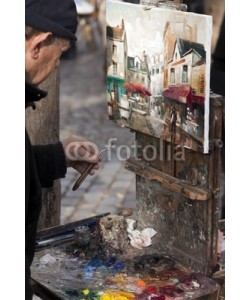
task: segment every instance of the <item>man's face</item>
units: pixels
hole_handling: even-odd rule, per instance
[[[26,42],[26,59],[25,63],[26,73],[26,80],[30,83],[35,85],[39,84],[48,78],[48,77],[55,69],[59,67],[61,54],[69,48],[70,44],[69,40],[61,38],[55,37],[51,34],[45,33],[41,33],[40,38],[39,35]]]

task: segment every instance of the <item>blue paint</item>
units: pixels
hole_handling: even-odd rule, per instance
[[[120,263],[116,263],[118,264],[114,265],[114,270],[118,270],[117,271],[124,269],[124,264]]]

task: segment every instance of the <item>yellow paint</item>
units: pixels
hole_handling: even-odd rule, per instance
[[[120,296],[125,297],[127,299],[134,299],[134,294],[129,292],[120,291],[118,292]]]
[[[81,292],[85,295],[88,295],[89,294],[89,290],[87,289],[86,289]]]
[[[102,296],[101,294],[100,300],[130,300],[134,299],[134,294],[132,293],[120,291],[111,290],[107,290]]]
[[[106,294],[102,294],[104,295],[101,295],[100,300],[112,300],[111,296]]]

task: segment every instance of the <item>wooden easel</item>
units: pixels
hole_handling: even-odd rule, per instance
[[[169,143],[152,136],[136,131],[136,142],[139,149],[144,149],[148,145],[153,145],[157,147],[157,156],[156,160],[149,162],[144,160],[142,152],[138,154],[140,160],[132,159],[128,159],[124,167],[136,174],[136,196],[138,212],[139,225],[141,228],[152,227],[158,232],[154,241],[154,247],[161,252],[171,256],[184,264],[194,270],[199,271],[206,275],[212,275],[217,263],[217,242],[219,223],[219,205],[221,162],[221,148],[223,145],[221,141],[223,116],[223,99],[221,95],[210,94],[210,118],[209,131],[210,149],[208,154],[203,154],[202,149],[196,151],[185,149],[185,162],[179,162],[173,159],[176,150],[174,142]],[[190,169],[190,173],[194,165],[205,171],[204,174],[204,184],[197,184],[191,181],[182,180],[179,175],[181,171]],[[174,0],[175,3],[182,3],[182,0]]]

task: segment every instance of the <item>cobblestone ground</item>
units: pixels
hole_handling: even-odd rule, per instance
[[[104,52],[100,44],[100,40],[96,34],[97,47],[94,49],[89,49],[80,36],[77,45],[77,55],[75,59],[65,60],[61,60],[60,75],[60,138],[63,139],[72,134],[82,136],[98,145],[99,150],[107,144],[109,138],[117,138],[116,146],[110,154],[111,160],[108,159],[107,153],[104,153],[101,168],[94,176],[88,176],[78,190],[72,192],[72,187],[79,175],[75,170],[69,168],[65,179],[61,179],[61,190],[62,194],[61,203],[61,224],[71,222],[103,213],[118,213],[124,208],[131,208],[135,209],[135,175],[124,169],[124,160],[117,159],[117,153],[121,151],[123,159],[127,156],[129,147],[125,147],[131,145],[134,140],[134,134],[129,131],[129,129],[119,127],[107,118],[107,108],[105,96],[104,57]]]

